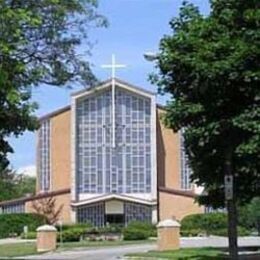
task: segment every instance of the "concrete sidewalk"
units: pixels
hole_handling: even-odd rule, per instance
[[[181,247],[185,248],[190,247],[194,248],[203,247],[214,247],[219,248],[228,247],[228,238],[224,237],[211,236],[209,237],[193,237],[181,238]],[[239,237],[238,240],[238,246],[242,247],[253,246],[259,246],[260,248],[260,237]]]
[[[36,240],[23,239],[17,238],[6,238],[4,239],[0,239],[0,245],[9,244],[21,243],[30,242],[36,242]]]

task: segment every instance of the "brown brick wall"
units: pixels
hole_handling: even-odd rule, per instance
[[[71,168],[70,164],[71,160],[71,147],[70,145],[71,141],[70,110],[69,110],[55,116],[51,118],[51,158],[50,162],[51,170],[51,190],[53,191],[68,188],[70,188],[71,178],[70,171],[71,173]]]
[[[70,164],[71,156],[71,146],[70,148],[71,139],[70,110],[66,110],[61,113],[55,115],[50,118],[51,122],[50,141],[50,191],[57,191],[71,188],[71,174],[70,176],[71,168]],[[61,205],[63,205],[62,213],[61,214],[61,218],[64,223],[71,223],[70,209],[70,205],[71,197],[70,193],[66,194],[55,196],[57,208]],[[26,212],[32,212],[32,200],[25,203]],[[39,190],[38,180],[36,189],[38,194]]]
[[[179,153],[180,142],[179,133],[174,133],[172,129],[169,129],[164,126],[161,118],[164,112],[157,108],[157,160],[158,182],[159,186],[171,188],[176,189],[180,189],[180,151]]]
[[[160,220],[171,219],[174,217],[178,220],[180,220],[184,217],[191,214],[202,213],[204,212],[204,207],[199,207],[199,205],[195,203],[194,199],[189,197],[179,196],[173,194],[169,194],[162,192],[160,192],[160,204],[159,202],[160,207],[159,212],[160,216]]]
[[[166,128],[162,122],[161,118],[165,112],[161,109],[157,109],[157,160],[158,182],[158,186],[176,190],[181,190],[180,169],[180,138],[179,133],[176,133],[171,129]],[[163,192],[159,192],[159,210],[160,220],[175,217],[180,220],[185,216],[191,214],[200,213],[204,213],[204,208],[199,206],[194,202],[194,198],[182,196],[177,196],[173,194]]]
[[[54,197],[56,201],[55,202],[56,209],[55,210],[59,209],[60,206],[62,206],[62,208],[60,216],[60,221],[61,219],[63,223],[71,223],[71,217],[70,212],[71,214],[70,197],[70,193],[66,193],[68,194],[64,194],[55,196]],[[33,205],[33,201],[32,200],[25,202],[25,212],[30,213],[36,212],[35,211],[32,205]],[[37,204],[37,200],[33,200],[36,201]]]

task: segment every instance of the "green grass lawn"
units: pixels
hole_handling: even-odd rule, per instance
[[[129,254],[126,256],[134,256],[135,259],[164,259],[185,260],[191,260],[189,259],[196,260],[206,260],[210,259],[219,260],[225,259],[221,251],[213,248],[188,248],[186,249],[182,249],[174,251],[166,251],[162,252],[156,251],[152,251],[145,253]]]
[[[0,257],[6,257],[4,258],[11,257],[21,256],[32,255],[37,254],[36,248],[36,244],[32,242],[25,242],[27,243],[22,243],[8,244],[0,245]]]

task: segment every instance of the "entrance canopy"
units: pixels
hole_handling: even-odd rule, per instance
[[[72,202],[71,205],[72,206],[76,207],[90,204],[107,201],[112,200],[119,200],[123,201],[136,203],[141,204],[148,205],[153,206],[151,205],[156,205],[156,200],[147,200],[129,196],[128,195],[116,194],[106,194],[104,195],[103,195],[95,197],[89,199],[76,202]]]
[[[104,226],[110,224],[117,224],[126,225],[132,221],[139,221],[152,222],[153,215],[152,213],[156,208],[156,201],[150,201],[138,199],[123,195],[109,194],[82,201],[72,204],[76,212],[77,223],[90,223],[96,226]]]

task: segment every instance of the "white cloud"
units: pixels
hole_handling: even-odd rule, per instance
[[[29,166],[22,167],[17,170],[17,174],[22,174],[33,177],[36,177],[36,166],[34,165],[27,165]]]

